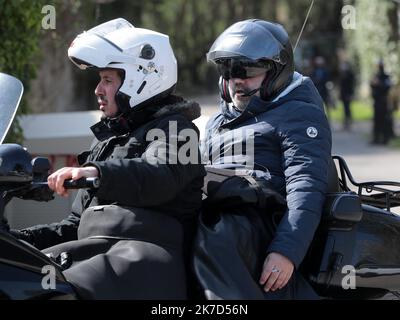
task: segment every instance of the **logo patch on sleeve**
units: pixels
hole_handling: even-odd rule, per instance
[[[317,137],[318,133],[318,130],[314,127],[308,127],[306,131],[307,135],[311,138],[313,138]]]

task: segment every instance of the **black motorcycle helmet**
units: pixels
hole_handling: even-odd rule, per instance
[[[31,182],[33,173],[32,171],[31,156],[24,148],[19,145],[15,144],[2,144],[0,147],[0,182],[7,183],[12,183]]]
[[[283,27],[279,24],[256,19],[250,19],[235,23],[223,32],[215,41],[207,54],[207,60],[216,63],[221,76],[220,81],[220,89],[222,98],[227,102],[231,102],[227,82],[231,76],[241,76],[240,73],[235,75],[235,64],[246,66],[263,67],[267,69],[267,75],[262,84],[260,90],[260,97],[264,100],[271,100],[278,94],[291,82],[294,71],[293,50],[287,33]],[[230,68],[230,72],[225,71]]]

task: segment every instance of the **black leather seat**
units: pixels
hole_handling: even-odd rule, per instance
[[[361,221],[363,214],[360,197],[355,193],[341,190],[335,163],[332,159],[328,170],[328,191],[323,209],[321,222],[311,246],[304,265],[306,277],[317,291],[321,295],[331,296],[330,287],[334,290],[338,287],[343,276],[340,272],[342,265],[351,264],[355,242],[356,230],[355,226]]]
[[[340,189],[339,179],[336,167],[334,162],[332,158],[330,158],[330,162],[328,168],[328,192],[331,193],[342,191]]]
[[[323,210],[323,220],[328,221],[337,228],[339,224],[347,229],[357,222],[361,220],[362,216],[361,200],[355,192],[345,192],[341,190],[338,175],[334,161],[331,159],[328,169],[328,191]]]

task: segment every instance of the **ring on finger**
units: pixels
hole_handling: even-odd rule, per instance
[[[274,265],[271,271],[273,273],[279,273],[281,270],[275,266]]]

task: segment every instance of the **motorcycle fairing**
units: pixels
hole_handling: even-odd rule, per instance
[[[23,92],[23,85],[21,81],[12,76],[0,72],[0,144],[2,143],[7,134],[18,108]]]

